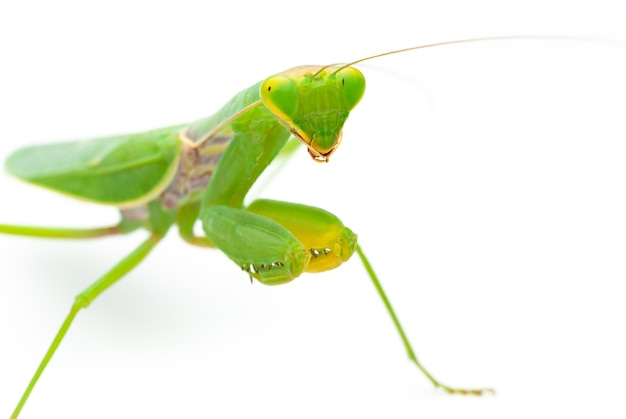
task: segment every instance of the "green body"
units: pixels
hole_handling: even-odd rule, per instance
[[[352,245],[339,257],[326,249],[337,247],[332,243],[323,248],[313,246],[311,236],[299,234],[298,223],[292,223],[288,230],[269,214],[258,215],[243,209],[244,198],[251,187],[284,146],[292,133],[308,145],[315,160],[326,161],[338,143],[343,125],[350,111],[360,100],[365,86],[362,74],[349,66],[335,74],[336,67],[321,70],[318,65],[292,69],[258,83],[238,93],[214,115],[185,126],[174,126],[143,133],[24,148],[10,156],[6,164],[8,171],[23,180],[79,198],[120,207],[126,221],[138,222],[151,231],[157,230],[147,208],[150,203],[159,203],[162,209],[178,220],[183,237],[196,243],[202,242],[218,247],[253,277],[266,284],[281,284],[289,281],[306,271],[313,254],[316,266],[325,266],[319,259],[333,259],[326,269],[338,266],[337,260],[346,260],[354,251],[357,238],[334,217],[336,240],[348,240]],[[194,238],[191,228],[196,218],[199,202],[202,206],[199,215],[207,238]],[[311,217],[313,221],[318,218],[317,210],[303,214],[304,219]]]
[[[362,74],[352,67],[302,66],[270,77],[236,95],[214,115],[187,125],[174,126],[142,133],[20,149],[8,158],[6,167],[10,173],[24,180],[71,196],[121,208],[122,220],[117,226],[84,230],[0,225],[0,233],[55,238],[83,238],[125,233],[140,228],[148,230],[150,235],[141,245],[79,295],[11,417],[17,417],[44,369],[57,349],[79,310],[84,308],[145,258],[172,225],[177,224],[182,238],[194,245],[218,248],[250,276],[265,284],[274,285],[287,283],[305,272],[321,272],[337,267],[357,251],[387,308],[401,337],[410,358],[434,384],[450,392],[482,394],[485,390],[461,390],[444,386],[432,377],[419,363],[379,282],[357,243],[356,236],[337,217],[322,209],[294,203],[259,200],[245,208],[244,200],[250,188],[293,135],[304,144],[316,162],[326,162],[339,145],[343,124],[364,93],[365,81]],[[193,227],[197,220],[201,221],[205,236],[194,236]]]

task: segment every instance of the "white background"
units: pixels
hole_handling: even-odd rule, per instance
[[[345,127],[343,144],[327,166],[313,163],[303,150],[261,195],[317,205],[335,212],[357,233],[380,276],[420,357],[433,374],[453,386],[495,386],[496,398],[450,397],[436,391],[408,361],[389,319],[357,259],[330,273],[303,276],[289,285],[275,288],[254,284],[219,252],[192,248],[171,234],[140,267],[80,314],[25,407],[22,418],[243,417],[271,418],[414,417],[623,417],[626,368],[624,338],[626,261],[626,48],[608,44],[565,41],[501,41],[443,47],[381,59],[361,67],[368,80],[368,93]],[[626,42],[624,3],[616,1],[432,2],[378,2],[370,6],[317,0],[313,2],[178,2],[174,5],[112,1],[97,7],[85,2],[28,2],[0,7],[0,159],[23,145],[145,130],[207,116],[238,91],[271,74],[296,65],[332,63],[424,43],[492,35],[531,34],[582,36]],[[130,236],[83,242],[64,242],[0,236],[0,417],[8,417],[77,294],[142,241],[142,232]],[[0,223],[93,227],[116,222],[116,210],[74,201],[24,184],[2,173],[0,177]]]

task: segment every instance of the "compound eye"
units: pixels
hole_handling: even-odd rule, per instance
[[[296,83],[287,76],[279,75],[268,77],[262,84],[260,90],[260,96],[263,103],[271,112],[279,118],[288,121],[292,121],[296,115],[298,108],[298,100],[299,96]]]
[[[362,73],[354,67],[347,67],[337,72],[337,77],[341,80],[343,91],[344,100],[348,111],[352,110],[359,102],[363,96],[365,91],[365,79]]]

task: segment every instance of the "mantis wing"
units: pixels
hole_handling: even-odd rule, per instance
[[[134,206],[151,200],[165,189],[175,174],[180,154],[180,142],[178,136],[183,126],[174,126],[141,133],[46,145],[30,146],[18,150],[7,159],[6,166],[9,173],[25,181],[57,191],[77,198],[120,207]]]

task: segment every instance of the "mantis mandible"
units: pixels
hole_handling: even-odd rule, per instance
[[[357,242],[357,236],[334,215],[319,208],[292,203],[258,199],[245,207],[244,201],[251,187],[293,136],[306,147],[315,162],[327,162],[340,144],[343,125],[364,94],[365,80],[361,72],[351,65],[381,56],[448,44],[496,39],[513,39],[517,37],[473,39],[425,45],[373,56],[344,65],[297,67],[270,77],[237,94],[214,115],[190,124],[172,126],[143,133],[100,138],[88,141],[29,147],[19,150],[8,158],[6,165],[9,172],[21,179],[74,197],[120,208],[121,221],[116,225],[90,229],[53,228],[0,225],[0,233],[26,236],[69,239],[91,238],[128,233],[140,229],[148,230],[145,241],[86,289],[79,294],[11,416],[18,416],[78,313],[141,262],[160,241],[171,227],[176,225],[181,237],[191,245],[217,248],[236,263],[250,278],[267,285],[285,284],[307,272],[321,272],[336,268],[356,253],[364,266],[391,318],[410,359],[432,384],[452,394],[480,395],[494,392],[488,388],[467,389],[451,387],[439,381],[419,362],[394,310],[365,254]],[[196,221],[202,222],[204,236],[199,236],[193,232]]]

